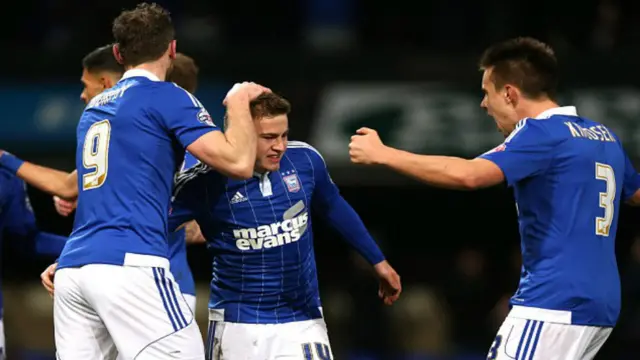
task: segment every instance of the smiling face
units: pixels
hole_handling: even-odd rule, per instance
[[[280,161],[287,148],[288,135],[289,131],[288,122],[288,118],[286,114],[272,116],[267,116],[254,120],[256,131],[258,137],[255,170],[261,173],[267,171],[277,171],[280,166]]]

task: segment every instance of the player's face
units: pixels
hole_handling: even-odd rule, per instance
[[[508,136],[513,130],[519,119],[516,113],[507,87],[496,88],[495,84],[492,79],[492,69],[488,69],[484,71],[482,82],[482,88],[484,95],[481,105],[487,112],[494,119],[498,129],[504,136]]]
[[[287,115],[279,115],[272,117],[265,117],[254,121],[258,137],[257,148],[256,171],[260,172],[269,171],[275,171],[279,169],[280,161],[287,147],[288,135],[289,132]]]
[[[90,72],[86,69],[83,69],[81,80],[84,86],[83,90],[80,97],[83,102],[88,103],[92,98],[96,96],[102,92],[106,89],[112,87],[118,80],[117,75],[105,72],[98,72],[94,73]]]

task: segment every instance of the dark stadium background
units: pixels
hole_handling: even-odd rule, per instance
[[[385,142],[411,151],[476,156],[501,142],[491,120],[478,106],[482,96],[476,62],[481,50],[492,42],[518,35],[533,35],[555,46],[563,70],[561,102],[578,106],[578,111],[615,129],[635,161],[640,160],[640,40],[640,3],[632,1],[592,0],[577,2],[542,0],[534,2],[455,0],[442,1],[314,0],[226,1],[169,0],[160,2],[174,13],[179,50],[195,58],[201,69],[199,97],[217,119],[222,115],[221,100],[235,81],[251,80],[265,84],[291,100],[294,110],[291,116],[292,138],[309,142],[322,152],[343,195],[360,214],[402,277],[404,292],[400,302],[387,309],[376,298],[376,284],[363,261],[320,222],[316,222],[316,250],[325,311],[336,359],[484,359],[496,330],[507,311],[506,300],[517,285],[519,273],[519,241],[515,207],[510,190],[502,186],[476,192],[457,192],[434,189],[378,170],[367,170],[350,165],[346,156],[349,135],[363,124],[379,129]],[[74,167],[75,126],[81,109],[80,59],[92,49],[111,41],[110,23],[123,7],[135,5],[135,1],[88,1],[25,0],[5,5],[0,63],[0,147],[37,163],[70,170]],[[53,260],[21,251],[22,247],[6,238],[2,258],[5,299],[5,327],[9,359],[53,359],[53,335],[51,301],[39,284],[39,273]],[[623,207],[617,240],[619,262],[625,288],[621,321],[597,359],[637,359],[640,355],[640,211]],[[30,188],[29,192],[41,229],[68,235],[72,222],[55,214],[50,196]],[[209,260],[204,247],[189,248],[189,259],[199,284],[199,322],[204,332]]]

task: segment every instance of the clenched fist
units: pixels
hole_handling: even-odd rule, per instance
[[[353,163],[366,165],[379,164],[382,162],[388,148],[383,144],[378,134],[375,130],[368,128],[361,128],[356,131],[356,135],[352,136],[349,148],[349,152],[350,158]]]

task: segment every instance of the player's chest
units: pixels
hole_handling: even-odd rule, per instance
[[[280,171],[253,177],[252,179],[240,181],[229,181],[225,187],[225,198],[219,200],[216,206],[216,213],[239,221],[262,222],[280,218],[288,212],[299,213],[307,209],[314,190],[314,181],[304,173],[299,173],[295,170],[284,169]]]

